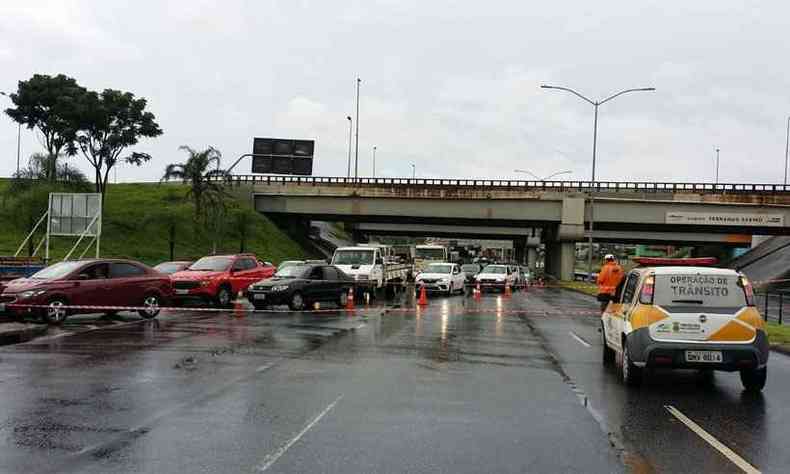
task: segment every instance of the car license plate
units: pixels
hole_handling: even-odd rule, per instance
[[[185,289],[176,289],[175,292],[175,294],[180,295],[187,295],[189,292],[189,290]]]
[[[719,363],[723,362],[723,356],[721,351],[686,351],[685,356],[686,362]]]
[[[253,295],[253,299],[256,300],[265,300],[265,297],[266,295],[262,293],[256,293]]]

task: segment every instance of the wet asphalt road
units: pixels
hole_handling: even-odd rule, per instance
[[[167,472],[605,472],[739,472],[737,467],[666,411],[665,405],[672,405],[763,472],[786,472],[790,454],[784,449],[790,428],[790,359],[772,353],[768,386],[762,397],[743,397],[737,374],[717,374],[712,385],[701,384],[695,374],[658,374],[640,389],[625,389],[613,371],[602,368],[593,299],[558,289],[532,289],[507,298],[487,294],[479,303],[465,297],[432,298],[428,307],[417,311],[407,308],[359,310],[352,316],[339,312],[265,315],[237,311],[217,314],[183,311],[143,323],[130,316],[124,321],[105,322],[83,317],[46,337],[0,349],[0,472],[162,473]]]

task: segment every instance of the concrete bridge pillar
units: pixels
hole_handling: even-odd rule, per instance
[[[573,280],[575,268],[575,244],[572,242],[552,242],[546,244],[545,272],[550,275],[561,280]]]
[[[575,268],[575,242],[584,240],[584,224],[585,202],[584,198],[569,197],[563,199],[561,223],[549,232],[545,240],[546,246],[546,273],[561,280],[573,280]]]
[[[536,247],[527,247],[527,265],[531,273],[534,275],[537,267],[537,263],[538,253]]]

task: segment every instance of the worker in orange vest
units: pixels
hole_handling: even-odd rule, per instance
[[[614,255],[608,253],[604,258],[604,263],[597,277],[598,292],[597,299],[601,304],[601,312],[605,311],[606,307],[608,306],[609,302],[613,300],[618,287],[624,278],[624,271],[617,261]]]

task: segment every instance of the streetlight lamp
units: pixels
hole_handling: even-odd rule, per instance
[[[350,178],[351,164],[352,139],[353,121],[351,116],[346,116],[349,124],[349,130],[348,151],[347,174],[347,178]]]
[[[372,173],[374,179],[376,176],[376,154],[377,146],[373,146],[373,157],[372,155],[373,163],[373,171]]]
[[[566,174],[570,174],[573,172],[569,170],[556,172],[545,177],[539,177],[533,173],[527,170],[518,169],[514,169],[514,172],[519,173],[527,174],[533,177],[539,181],[547,181],[556,176]]]
[[[614,94],[602,100],[595,101],[588,98],[574,90],[566,87],[547,85],[539,86],[544,89],[553,89],[565,91],[575,95],[594,106],[594,128],[592,154],[592,164],[590,200],[590,219],[588,243],[589,248],[588,255],[588,278],[592,273],[593,236],[594,218],[594,196],[595,174],[597,142],[598,107],[603,104],[623,94],[634,92],[640,92],[655,91],[655,87],[625,89]]]
[[[21,143],[21,123],[18,123],[17,147],[17,161],[16,172],[18,177],[20,170],[20,165]],[[0,91],[0,95],[7,96],[5,97],[11,98],[9,94],[5,92]]]

